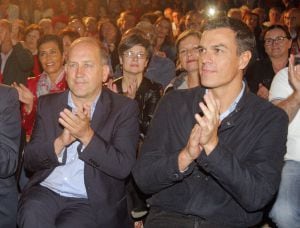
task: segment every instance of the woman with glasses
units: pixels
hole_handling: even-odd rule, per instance
[[[123,75],[119,78],[113,81],[108,87],[117,92],[137,101],[139,105],[140,111],[139,117],[140,129],[141,134],[140,135],[142,140],[146,132],[148,127],[154,111],[159,100],[161,96],[161,85],[150,80],[144,77],[144,73],[150,58],[152,55],[152,47],[149,40],[142,33],[132,33],[128,32],[122,39],[118,47],[119,57],[120,63],[122,67]]]
[[[248,69],[247,69],[245,77],[246,77],[248,84],[250,90],[259,96],[263,98],[268,99],[269,91],[273,78],[277,72],[284,68],[288,66],[289,51],[291,47],[292,40],[290,35],[286,27],[281,25],[272,25],[266,29],[263,35],[264,49],[267,56],[263,59],[258,61],[252,62]]]
[[[199,57],[201,33],[195,30],[186,30],[178,36],[176,41],[176,45],[179,67],[184,70],[180,75],[172,80],[170,84],[166,87],[165,92],[167,92],[173,89],[184,89],[193,88],[200,85],[200,81],[199,68],[198,61]]]
[[[162,93],[162,89],[161,85],[152,81],[144,76],[144,73],[148,63],[152,55],[152,47],[150,41],[142,31],[137,31],[135,28],[127,32],[120,41],[118,48],[120,62],[122,66],[123,76],[113,81],[113,83],[108,83],[108,88],[114,91],[137,101],[139,108],[140,143],[142,143],[155,110]],[[131,207],[130,211],[131,215],[135,220],[139,220],[148,213],[148,208],[145,200],[146,196],[141,193],[135,185],[135,184],[132,178],[127,187]]]

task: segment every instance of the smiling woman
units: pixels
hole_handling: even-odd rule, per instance
[[[260,96],[266,99],[268,98],[270,86],[274,76],[279,71],[284,68],[288,66],[288,59],[292,41],[289,32],[285,26],[279,25],[272,25],[266,29],[263,35],[264,43],[264,47],[267,57],[263,59],[258,61],[252,62],[246,72],[245,77],[248,83],[250,90]],[[260,73],[264,71],[264,74]]]
[[[65,80],[65,73],[63,67],[64,58],[63,57],[63,48],[62,39],[55,35],[43,35],[37,42],[38,56],[42,66],[43,70],[41,74],[35,77],[28,78],[27,83],[27,88],[25,85],[21,84],[14,83],[13,85],[17,90],[19,94],[19,99],[22,103],[22,125],[26,132],[27,140],[30,138],[35,120],[36,111],[37,107],[37,101],[39,96],[51,93],[57,92],[64,91],[67,87]]]
[[[178,61],[180,66],[184,71],[177,77],[172,80],[170,84],[166,87],[165,92],[169,91],[173,89],[184,89],[193,88],[200,85],[199,65],[198,62],[200,54],[200,46],[201,33],[195,30],[187,30],[180,34],[176,41],[176,47],[178,55]]]

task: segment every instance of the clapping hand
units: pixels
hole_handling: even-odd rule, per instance
[[[34,96],[33,94],[27,87],[20,83],[21,84],[17,84],[15,81],[12,85],[17,91],[19,96],[19,101],[23,103],[25,106],[25,110],[28,114],[29,113],[32,111],[34,100]]]

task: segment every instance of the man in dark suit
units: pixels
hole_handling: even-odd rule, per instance
[[[132,225],[128,215],[125,191],[125,183],[135,161],[135,155],[138,138],[138,107],[134,101],[114,93],[102,87],[102,81],[106,81],[109,71],[107,56],[95,39],[85,37],[74,41],[70,48],[68,61],[66,65],[66,79],[70,89],[60,94],[47,95],[39,99],[36,124],[31,140],[25,151],[25,168],[35,173],[25,188],[19,204],[18,213],[18,227],[51,228],[49,227],[78,228],[108,227],[112,228],[128,227]]]
[[[17,200],[17,195],[18,197],[17,187],[14,175],[17,166],[21,129],[21,124],[19,106],[18,95],[16,90],[4,85],[0,85],[0,227],[11,228],[16,228]]]
[[[27,79],[32,73],[33,66],[34,64],[34,60],[32,55],[30,51],[24,48],[21,43],[11,37],[12,24],[6,19],[0,19],[0,47],[1,51],[0,52],[1,56],[0,67],[1,65],[0,80],[5,84],[10,85],[14,82],[21,83],[25,83]]]

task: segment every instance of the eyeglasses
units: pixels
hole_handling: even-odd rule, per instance
[[[279,36],[275,38],[266,38],[265,40],[265,44],[266,46],[270,46],[273,45],[274,41],[275,42],[279,44],[283,43],[284,40],[288,38],[285,36],[286,37],[282,36]]]
[[[140,59],[144,59],[146,58],[146,54],[142,52],[140,52],[136,53],[132,51],[127,51],[129,52],[124,52],[123,56],[124,55],[126,57],[133,59],[135,58]]]
[[[179,55],[182,56],[187,56],[189,53],[193,55],[199,55],[200,51],[200,46],[196,46],[190,49],[183,49],[179,50]]]

